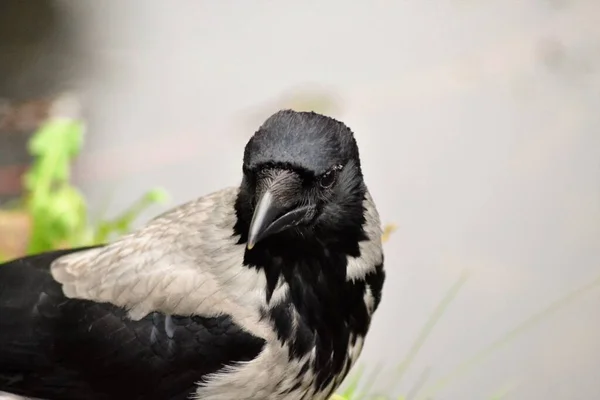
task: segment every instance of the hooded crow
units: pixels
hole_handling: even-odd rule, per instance
[[[223,189],[172,209],[116,241],[99,246],[56,251],[24,257],[0,265],[0,391],[49,400],[177,400],[190,399],[221,400],[274,400],[327,399],[337,388],[359,356],[374,313],[380,302],[384,278],[381,223],[376,208],[364,182],[357,145],[351,130],[340,121],[315,113],[281,110],[267,119],[246,145],[243,160],[243,178],[240,186]]]

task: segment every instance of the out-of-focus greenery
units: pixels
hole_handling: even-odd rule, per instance
[[[111,219],[101,219],[95,224],[90,221],[86,200],[80,191],[70,183],[72,162],[81,150],[84,140],[84,124],[79,120],[63,117],[52,117],[40,126],[28,143],[28,149],[33,158],[31,166],[23,178],[24,193],[14,212],[26,213],[29,217],[30,225],[26,254],[33,254],[60,248],[99,244],[105,242],[114,236],[123,234],[130,230],[131,225],[145,209],[157,203],[162,203],[167,199],[167,195],[163,190],[155,189],[148,192],[119,215]]]
[[[381,390],[372,391],[375,382],[381,375],[381,367],[374,368],[370,374],[364,374],[364,368],[358,367],[354,369],[354,375],[350,377],[345,390],[338,394],[333,395],[329,400],[431,400],[445,388],[474,369],[496,352],[504,348],[525,332],[554,315],[560,309],[574,302],[594,290],[600,289],[600,276],[559,298],[538,312],[531,315],[516,326],[506,332],[487,346],[460,362],[449,372],[432,383],[427,384],[428,370],[425,370],[420,379],[411,387],[406,395],[393,394],[400,383],[402,377],[416,356],[435,326],[447,311],[449,306],[469,276],[468,271],[464,270],[455,283],[441,300],[424,325],[403,360],[396,369],[391,371],[391,384]],[[520,386],[523,382],[516,380],[501,387],[488,397],[489,400],[497,400],[504,399]]]
[[[35,253],[52,249],[59,245],[64,244],[74,237],[84,228],[85,200],[76,188],[69,184],[71,160],[80,152],[83,140],[83,126],[80,121],[68,119],[51,119],[42,125],[29,141],[28,149],[34,160],[28,172],[24,175],[25,203],[25,208],[32,218],[31,234],[27,250],[28,253]]]
[[[457,364],[454,369],[432,383],[428,384],[429,372],[428,367],[423,371],[417,381],[412,384],[406,394],[396,394],[403,377],[440,320],[447,311],[450,305],[466,282],[471,273],[465,268],[436,306],[414,340],[407,353],[397,367],[389,372],[390,383],[386,385],[378,385],[381,389],[373,390],[377,379],[382,378],[382,366],[376,366],[367,374],[365,368],[360,365],[354,368],[352,374],[345,384],[344,390],[332,396],[329,400],[431,400],[445,388],[475,368],[497,351],[507,346],[523,333],[550,317],[560,309],[580,298],[591,291],[600,288],[600,276],[588,283],[566,294],[535,314],[531,315],[515,327],[511,329],[482,349]],[[488,397],[489,400],[499,400],[504,399],[520,386],[523,382],[515,380],[501,387]],[[383,241],[386,242],[397,228],[395,225],[384,226]]]

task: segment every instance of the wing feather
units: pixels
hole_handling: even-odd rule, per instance
[[[246,328],[262,336],[269,334],[268,326],[257,325],[259,308],[264,299],[265,276],[254,270],[242,267],[244,251],[233,231],[236,220],[234,204],[238,188],[228,188],[187,203],[156,218],[140,229],[104,247],[67,255],[52,262],[51,269],[53,278],[63,285],[63,291],[67,297],[110,303],[128,310],[131,318],[137,320],[156,310],[169,314],[216,316],[227,313]]]
[[[129,319],[125,310],[108,302],[65,298],[60,285],[51,276],[49,266],[52,261],[70,253],[76,258],[82,254],[91,254],[103,248],[66,250],[27,257],[0,265],[0,390],[25,396],[53,400],[161,399],[180,400],[188,398],[196,389],[196,383],[225,366],[251,360],[257,356],[264,346],[265,340],[249,333],[224,313],[218,316],[183,316],[153,311],[136,321]]]

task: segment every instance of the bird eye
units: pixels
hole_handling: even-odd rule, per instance
[[[337,167],[320,176],[319,183],[322,188],[328,188],[330,187],[335,183],[339,169]]]

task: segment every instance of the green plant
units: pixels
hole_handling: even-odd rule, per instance
[[[26,253],[33,254],[60,248],[99,244],[108,240],[114,235],[120,235],[130,230],[131,225],[146,208],[155,204],[164,202],[168,197],[163,190],[155,189],[148,192],[121,214],[112,219],[102,219],[96,224],[92,224],[88,215],[86,200],[80,191],[70,183],[72,161],[79,153],[83,145],[84,125],[80,120],[62,117],[51,117],[34,134],[28,144],[28,149],[33,158],[32,166],[24,176],[24,195],[17,208],[30,216],[31,224],[31,232]]]

